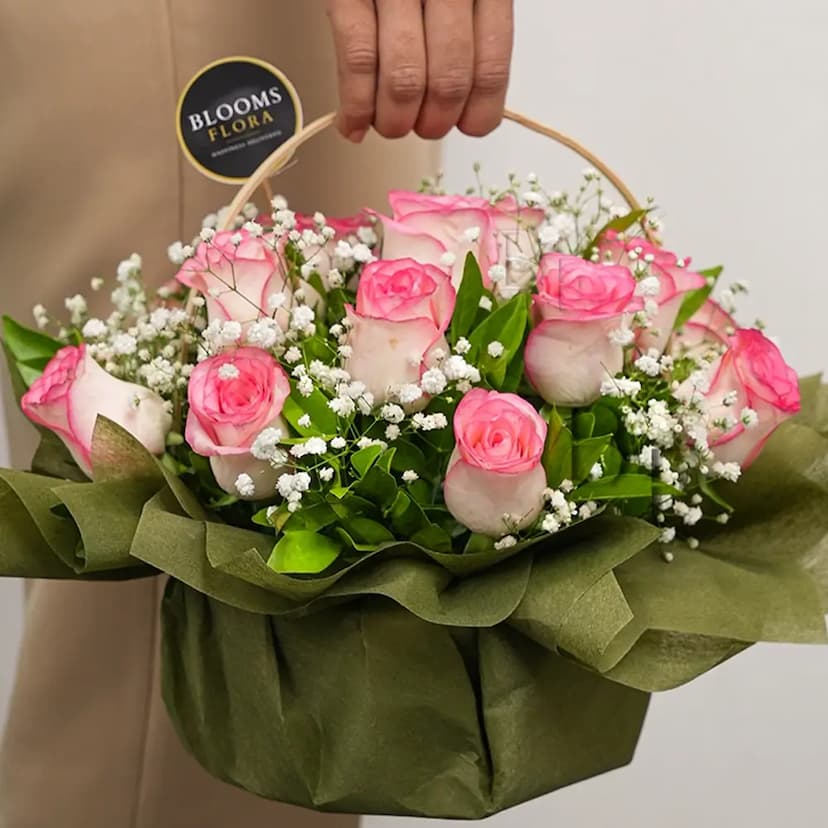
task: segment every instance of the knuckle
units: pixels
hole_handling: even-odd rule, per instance
[[[346,73],[363,75],[375,72],[377,63],[377,56],[375,48],[369,43],[352,42],[343,49],[342,62],[343,67]]]
[[[454,104],[464,101],[468,96],[472,86],[471,72],[462,67],[448,67],[435,76],[429,84],[429,92],[437,102],[442,103]]]
[[[508,62],[502,61],[487,61],[479,63],[476,68],[474,82],[474,90],[486,94],[498,94],[504,91],[508,85],[510,73],[510,66]]]
[[[388,95],[394,103],[403,104],[410,103],[420,100],[424,92],[425,86],[425,77],[421,68],[412,64],[396,66],[389,71],[386,83]]]

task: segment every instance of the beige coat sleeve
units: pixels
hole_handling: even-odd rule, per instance
[[[230,200],[232,188],[204,179],[185,162],[175,140],[174,111],[179,92],[197,69],[217,58],[239,54],[259,57],[280,66],[297,86],[309,119],[335,106],[335,74],[322,1],[236,0],[228,4],[199,0],[55,0],[47,4],[0,0],[0,77],[4,77],[3,129],[0,133],[0,203],[5,207],[0,232],[0,310],[26,320],[35,301],[60,310],[64,296],[86,290],[91,276],[112,274],[118,261],[134,251],[142,252],[148,277],[158,283],[172,275],[165,254],[169,242],[194,235],[202,216]],[[211,779],[184,752],[173,733],[158,693],[158,607],[160,579],[113,585],[38,582],[30,592],[25,633],[11,713],[0,756],[0,827],[5,828],[185,828],[355,826],[355,818],[323,817],[261,800]],[[303,149],[296,164],[273,183],[298,209],[345,213],[364,205],[382,206],[387,188],[413,185],[436,167],[436,148],[415,140],[351,147],[330,133]],[[31,456],[32,436],[5,394],[14,460],[23,467]]]

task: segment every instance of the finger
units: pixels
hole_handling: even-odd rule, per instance
[[[378,26],[379,62],[379,73],[374,124],[377,131],[386,138],[400,138],[412,130],[421,106],[426,84],[426,51],[423,27],[422,0],[376,0]]]
[[[373,0],[328,0],[327,10],[331,23],[336,54],[340,103],[338,112],[337,125],[341,133],[350,140],[357,142],[362,140],[374,120],[378,61],[376,14]]]
[[[474,60],[474,0],[426,0],[424,8],[428,75],[425,99],[417,121],[416,130],[421,137],[432,139],[442,138],[460,119],[472,88]]]
[[[459,128],[468,135],[479,136],[486,135],[498,126],[503,117],[508,87],[514,34],[513,7],[512,0],[477,0],[475,11],[475,61],[473,87],[464,111],[459,121]]]

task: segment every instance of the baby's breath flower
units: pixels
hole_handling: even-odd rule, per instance
[[[418,480],[419,476],[416,471],[410,469],[403,472],[402,477],[403,481],[407,483],[412,483]]]
[[[253,479],[247,473],[241,473],[236,479],[234,486],[239,495],[243,497],[253,497],[255,494],[255,485]]]
[[[343,449],[347,446],[347,442],[342,436],[337,436],[331,440],[330,444],[333,449],[338,451]]]
[[[354,414],[356,407],[355,402],[351,397],[345,396],[339,396],[329,401],[328,406],[334,413],[341,417],[348,417]]]
[[[284,355],[284,359],[290,364],[295,363],[302,359],[302,353],[300,349],[296,346],[292,346],[286,351]]]
[[[484,295],[480,299],[478,304],[480,308],[486,311],[491,311],[493,306],[492,301],[489,297]]]
[[[324,482],[330,482],[333,478],[335,473],[333,468],[329,467],[325,467],[320,469],[318,473],[320,479]]]
[[[447,380],[443,371],[436,367],[428,370],[423,374],[420,384],[423,391],[428,394],[437,395],[443,392],[447,384]]]
[[[676,535],[676,531],[674,527],[667,527],[661,531],[659,538],[659,543],[666,544],[672,543],[675,539]]]
[[[513,547],[517,544],[517,539],[512,535],[507,535],[494,543],[494,548],[498,551]]]
[[[502,356],[505,350],[503,344],[500,342],[495,340],[490,343],[487,347],[487,352],[490,357],[494,358],[498,358]]]
[[[101,320],[93,317],[86,322],[82,330],[83,337],[89,339],[95,339],[104,336],[107,332],[108,329],[105,323]]]
[[[315,456],[324,454],[327,450],[327,444],[324,439],[317,437],[311,437],[307,441],[295,445],[291,447],[290,452],[294,457],[299,458],[309,455]]]
[[[454,349],[457,354],[464,355],[470,351],[471,347],[469,340],[462,336],[457,342]]]
[[[401,431],[399,426],[394,424],[390,424],[386,427],[385,434],[385,438],[390,442],[394,442],[400,437]]]
[[[299,418],[297,422],[298,422],[299,427],[307,429],[311,427],[311,419],[310,415],[306,413]]]
[[[405,384],[400,386],[397,392],[397,396],[400,402],[404,405],[410,404],[418,400],[422,397],[423,393],[421,388],[414,384]]]

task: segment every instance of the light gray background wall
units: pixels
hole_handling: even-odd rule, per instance
[[[511,105],[577,136],[622,172],[639,195],[655,194],[663,207],[669,245],[703,265],[727,263],[729,277],[749,279],[753,294],[742,306],[742,318],[749,322],[761,313],[792,362],[804,373],[828,368],[823,320],[828,301],[828,257],[825,250],[828,130],[828,4],[823,0],[697,0],[693,4],[674,0],[516,0],[518,19],[517,51]],[[688,687],[655,698],[634,765],[490,819],[491,828],[589,827],[643,828],[750,825],[754,828],[804,828],[824,822],[828,727],[828,649],[759,646]],[[480,160],[493,183],[510,170],[538,173],[551,189],[567,188],[584,165],[511,125],[483,143],[455,137],[448,141],[445,165],[450,186],[465,188],[473,160]],[[21,605],[19,585],[0,581],[0,721],[4,714],[20,629]],[[367,817],[364,828],[438,828],[447,822]]]

